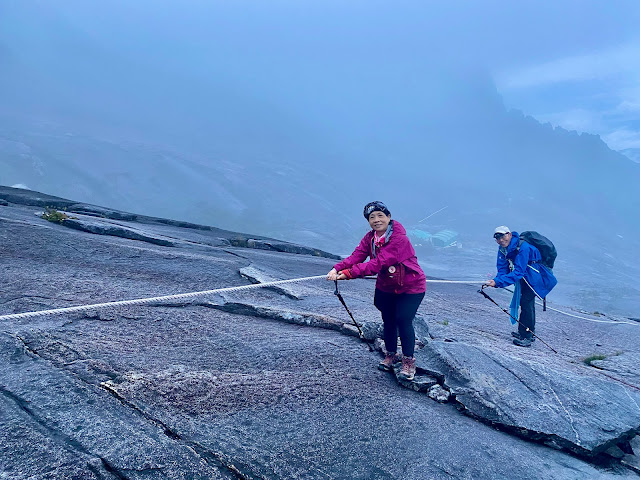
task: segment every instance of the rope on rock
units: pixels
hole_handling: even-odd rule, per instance
[[[0,315],[0,321],[5,320],[12,320],[29,318],[98,309],[105,307],[112,307],[136,305],[191,298],[213,294],[224,293],[249,289],[266,287],[326,278],[326,275],[314,276],[283,280],[231,287],[188,293],[163,296],[101,303],[60,308],[48,310],[2,315]],[[481,283],[478,281],[461,281],[429,280],[430,283]]]
[[[597,323],[609,324],[630,325],[636,326],[640,325],[640,322],[631,322],[620,320],[601,320],[588,318],[581,316],[562,311],[555,308],[551,307],[547,304],[546,308],[548,309],[567,316],[592,322]],[[513,293],[513,291],[507,288],[503,288],[508,292]],[[544,305],[540,302],[536,301],[536,305]]]
[[[640,325],[640,322],[632,322],[620,320],[604,320],[592,319],[570,313],[551,307],[547,304],[545,308],[567,316],[584,320],[596,323],[625,325],[631,325],[636,326]],[[486,280],[480,281],[476,280],[464,281],[436,280],[427,279],[427,283],[436,283],[481,284],[486,284]],[[542,302],[536,300],[536,304],[543,306]],[[534,292],[539,299],[543,299],[534,290]],[[505,288],[506,291],[513,293],[512,290]]]
[[[87,310],[91,310],[108,307],[136,305],[191,298],[208,295],[222,293],[286,284],[326,278],[326,274],[317,276],[305,277],[254,284],[231,287],[195,292],[155,297],[102,303],[61,308],[49,310],[4,315],[0,316],[0,320],[6,320],[23,319],[41,316],[54,315],[64,313],[78,312]]]
[[[41,311],[2,315],[0,315],[0,321],[7,320],[23,319],[44,316],[98,309],[104,307],[117,306],[140,305],[151,303],[191,298],[219,293],[225,293],[255,288],[259,288],[326,278],[326,275],[318,275],[284,280],[216,289],[203,291],[147,298],[102,303],[61,308]],[[592,319],[568,313],[551,307],[546,307],[555,312],[572,317],[598,323],[613,324],[640,325],[636,322],[611,321]],[[445,280],[427,279],[427,283],[452,284],[466,284],[470,285],[479,284],[485,284],[486,280]]]
[[[112,307],[134,305],[141,305],[172,300],[192,298],[201,296],[267,287],[326,278],[326,275],[313,276],[268,282],[263,283],[221,288],[203,291],[146,298],[76,306],[47,310],[4,315],[0,315],[0,321],[5,320],[23,319],[36,317],[91,310],[107,307]],[[429,283],[470,284],[483,284],[487,282],[478,280],[464,281],[436,280],[428,280]],[[557,312],[570,316],[596,322],[637,325],[637,323],[610,321],[604,321],[589,319],[564,312],[548,307]],[[640,388],[608,374],[596,369],[600,373],[627,386],[640,390]],[[343,302],[360,333],[360,338],[365,340],[359,326]],[[550,349],[557,353],[552,347],[545,343]],[[371,350],[371,345],[367,343]]]
[[[629,322],[620,320],[620,321],[609,320],[605,320],[591,319],[559,310],[551,307],[547,305],[547,309],[552,310],[556,312],[567,316],[597,323],[612,324],[617,324],[632,325],[636,326],[640,325],[640,323],[636,322]],[[539,302],[536,303],[540,304]]]
[[[434,283],[455,284],[485,284],[487,280],[468,280],[470,281],[462,280],[437,280],[427,279],[427,283]]]

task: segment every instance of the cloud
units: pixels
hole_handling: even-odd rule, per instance
[[[628,100],[624,100],[616,107],[616,111],[622,113],[635,113],[640,112],[640,102],[636,102]]]
[[[520,68],[505,69],[494,77],[499,90],[513,107],[524,110],[538,120],[570,130],[598,134],[610,147],[637,161],[640,149],[640,55],[640,39],[616,47],[585,54],[569,56]]]
[[[496,74],[496,80],[500,89],[522,89],[545,86],[558,83],[577,82],[602,79],[625,73],[634,72],[640,73],[640,40],[610,49],[583,55],[567,57],[536,65],[532,65],[521,69],[507,70]]]
[[[615,92],[615,96],[620,102],[613,108],[611,112],[608,112],[609,115],[616,115],[625,118],[636,119],[637,121],[640,111],[640,71],[635,79],[635,84],[631,87],[621,87]]]
[[[640,131],[636,131],[628,129],[621,129],[602,136],[603,140],[612,148],[616,150],[640,149]]]
[[[624,149],[626,150],[622,150],[619,152],[623,154],[626,156],[637,163],[640,163],[640,149]]]
[[[620,109],[616,108],[615,110],[600,112],[595,110],[579,109],[572,109],[567,111],[544,114],[533,114],[534,118],[543,123],[549,122],[553,125],[569,130],[599,134],[604,142],[612,149],[620,152],[636,162],[640,162],[640,129],[635,129],[628,125],[619,126],[619,122],[613,121],[613,118]],[[635,111],[636,105],[627,105],[623,107],[625,111]]]
[[[548,122],[555,126],[560,126],[568,130],[575,130],[581,132],[599,132],[606,128],[602,120],[602,116],[597,112],[584,109],[572,109],[567,111],[544,114],[534,114],[534,117],[542,123]]]

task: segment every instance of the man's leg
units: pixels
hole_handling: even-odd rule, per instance
[[[520,280],[521,284],[521,292],[520,307],[521,307],[518,331],[522,339],[532,339],[532,333],[525,330],[527,326],[531,331],[535,332],[535,294],[523,278]]]

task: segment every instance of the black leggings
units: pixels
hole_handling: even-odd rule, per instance
[[[401,341],[403,354],[406,356],[413,356],[415,348],[415,334],[413,324],[413,320],[418,308],[426,293],[410,294],[399,294],[389,293],[376,289],[374,299],[374,304],[382,315],[384,326],[384,334],[385,346],[388,353],[397,353],[397,339],[399,334]]]
[[[522,338],[532,338],[532,334],[526,331],[526,326],[533,332],[535,332],[535,301],[536,297],[534,291],[529,286],[524,279],[520,280],[521,289],[520,308],[520,315],[518,329],[519,333]]]

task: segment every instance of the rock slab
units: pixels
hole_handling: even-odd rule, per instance
[[[542,441],[584,456],[595,456],[622,441],[634,436],[640,429],[640,393],[621,384],[584,375],[579,376],[566,371],[559,371],[534,362],[508,356],[501,353],[460,342],[432,342],[416,353],[417,365],[436,376],[443,376],[448,387],[461,408],[469,415],[530,439]]]

